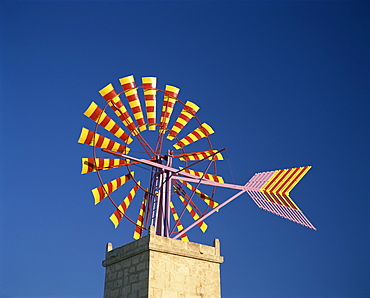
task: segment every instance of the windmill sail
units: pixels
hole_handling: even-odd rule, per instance
[[[185,105],[177,119],[175,123],[170,131],[169,136],[168,134],[167,139],[172,140],[178,135],[185,126],[194,116],[199,109],[199,107],[195,104],[189,101],[187,101]]]
[[[115,179],[96,188],[92,189],[92,193],[94,197],[95,201],[95,205],[102,201],[103,199],[116,190],[121,186],[124,184],[133,177],[134,173],[133,171],[130,173]]]
[[[100,135],[89,130],[85,128],[82,128],[82,129],[78,142],[84,144],[97,147],[100,148],[107,149],[118,152],[125,153],[129,152],[130,150],[129,148],[106,137]]]
[[[144,221],[145,209],[146,209],[148,193],[146,192],[145,192],[139,213],[133,237],[135,239],[139,239],[142,237]]]
[[[170,206],[173,216],[174,219],[176,223],[176,227],[178,231],[179,232],[180,232],[184,229],[183,225],[182,225],[178,215],[172,202],[171,200],[170,202]],[[185,241],[189,241],[188,237],[187,237],[186,233],[185,233],[181,235],[181,240]]]
[[[162,112],[160,120],[160,133],[164,134],[168,125],[171,116],[175,105],[178,94],[180,89],[176,87],[168,85],[166,85],[164,100],[162,108]]]
[[[99,92],[103,98],[104,98],[115,113],[121,120],[124,125],[131,131],[133,135],[137,135],[138,133],[137,128],[128,112],[126,108],[122,102],[119,96],[114,89],[111,83],[105,87],[99,91]]]
[[[96,158],[82,158],[82,167],[81,174],[89,173],[104,170],[120,167],[125,165],[129,163],[129,161],[124,159],[116,159],[108,158],[110,159]]]
[[[92,102],[88,108],[84,113],[84,115],[85,115],[97,123],[105,129],[128,144],[132,143],[132,138],[112,119],[100,108],[98,106],[95,102]]]
[[[143,77],[142,80],[144,90],[144,94],[145,100],[148,123],[149,130],[156,130],[156,92],[157,94],[156,86],[157,78],[155,77]]]
[[[133,75],[132,75],[120,79],[120,82],[124,91],[125,95],[127,99],[134,116],[139,126],[140,131],[146,130],[146,127],[141,105]]]
[[[138,189],[140,185],[140,181],[138,181],[138,183],[134,186],[130,192],[118,207],[116,211],[110,216],[110,219],[116,228],[117,228],[124,214],[131,203],[136,194]]]
[[[208,124],[204,123],[196,129],[190,133],[185,137],[173,145],[176,149],[179,149],[184,147],[192,143],[208,136],[209,135],[214,133],[213,129],[208,125]]]

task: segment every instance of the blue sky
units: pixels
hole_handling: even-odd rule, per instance
[[[112,242],[115,248],[131,241],[133,226],[125,221],[115,230],[109,218],[113,208],[108,203],[94,206],[90,189],[99,185],[95,174],[80,175],[80,158],[91,156],[91,148],[77,143],[81,127],[93,128],[93,123],[82,114],[92,101],[104,105],[97,91],[111,82],[119,87],[118,79],[133,74],[138,81],[143,76],[157,76],[161,89],[167,84],[181,87],[179,99],[195,101],[201,108],[197,116],[215,129],[212,141],[215,148],[227,148],[227,160],[220,164],[219,171],[228,183],[244,184],[257,172],[309,165],[313,167],[291,193],[293,199],[317,228],[316,232],[259,209],[247,195],[243,195],[207,220],[209,228],[205,235],[194,229],[188,234],[192,241],[211,245],[214,238],[219,238],[225,262],[221,265],[222,297],[367,297],[369,293],[369,189],[370,3],[365,1],[80,1],[2,1],[0,5],[1,183],[0,224],[1,246],[0,297],[102,297],[105,269],[101,266],[106,242]],[[235,194],[228,190],[220,190],[215,196],[221,200]]]

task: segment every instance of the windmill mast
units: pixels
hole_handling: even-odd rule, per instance
[[[170,237],[170,218],[171,186],[171,177],[172,173],[168,170],[154,167],[151,168],[155,171],[155,174],[152,178],[151,184],[154,184],[156,189],[155,194],[153,207],[153,218],[152,222],[156,230],[156,234],[162,236],[166,237]],[[157,161],[160,165],[163,161],[167,167],[172,167],[172,151],[169,150],[168,155],[157,157]]]

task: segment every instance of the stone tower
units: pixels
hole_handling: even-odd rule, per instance
[[[176,240],[156,235],[152,226],[149,234],[142,238],[112,250],[112,243],[107,245],[106,259],[102,262],[106,270],[104,293],[105,298],[126,297],[175,298],[180,297],[187,298],[203,297],[215,298],[220,297],[220,264],[224,261],[220,253],[220,243],[218,239],[214,239],[214,247],[195,243]]]

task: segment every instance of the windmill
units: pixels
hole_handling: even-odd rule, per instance
[[[187,232],[197,225],[203,233],[207,230],[206,218],[244,193],[248,193],[258,207],[282,217],[312,229],[317,230],[290,197],[290,191],[312,167],[308,166],[257,173],[244,185],[227,184],[217,172],[217,163],[223,160],[222,149],[213,148],[210,137],[214,132],[210,125],[200,121],[197,115],[199,107],[191,101],[182,102],[179,98],[179,88],[167,84],[164,90],[157,89],[157,77],[142,77],[142,86],[137,86],[132,75],[119,80],[122,87],[122,92],[116,92],[111,83],[99,91],[106,103],[102,109],[93,101],[83,114],[95,122],[94,131],[83,127],[78,142],[93,147],[93,157],[82,159],[82,174],[95,172],[101,185],[91,190],[96,204],[108,200],[114,205],[110,219],[116,228],[124,217],[134,224],[133,238],[138,239],[153,225],[157,235],[189,241]],[[215,190],[219,187],[231,189],[237,193],[224,201],[215,200]],[[191,223],[183,225],[186,215]]]

